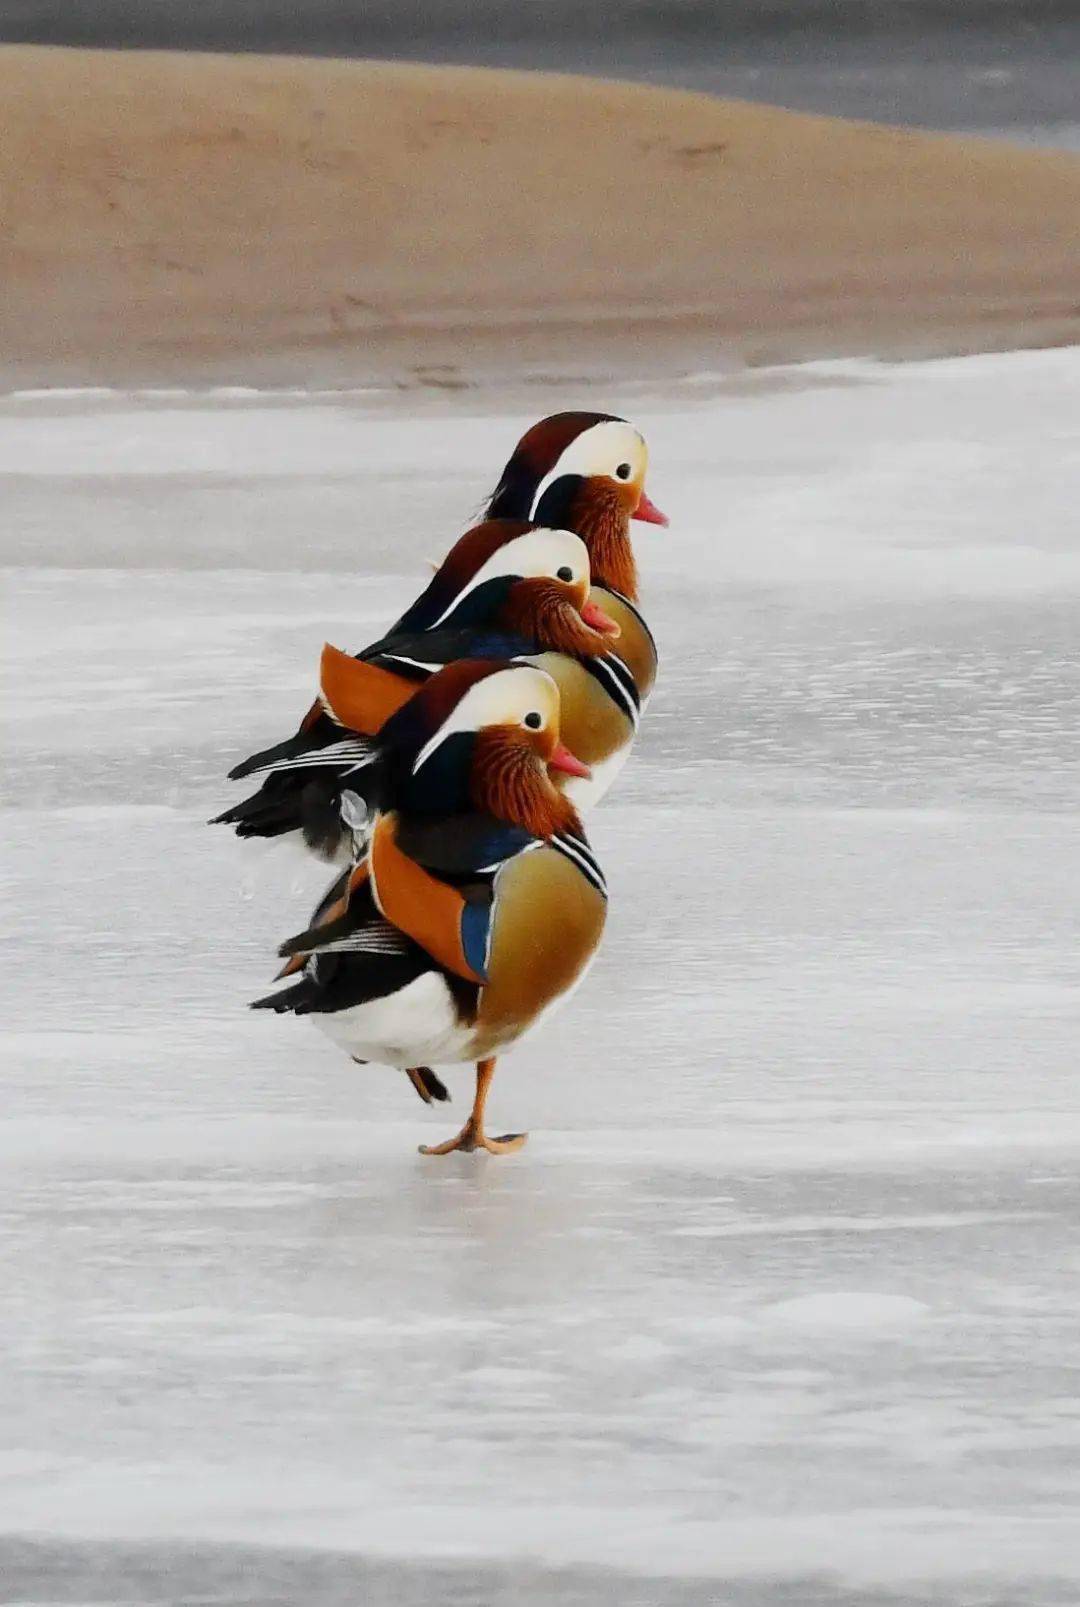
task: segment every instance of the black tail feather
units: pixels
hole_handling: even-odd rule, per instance
[[[303,932],[284,941],[278,948],[279,957],[288,959],[298,954],[309,954],[313,949],[336,941],[347,936],[354,928],[356,924],[355,916],[346,909],[345,913],[332,922],[321,924],[317,921]]]
[[[341,817],[341,804],[342,778],[336,774],[329,773],[310,779],[304,787],[299,803],[297,824],[302,826],[304,841],[312,851],[327,859],[333,859],[341,845],[345,830]]]
[[[212,819],[209,823],[233,826],[240,838],[279,836],[298,829],[301,824],[299,794],[291,789],[271,788],[265,785],[260,790]]]
[[[292,737],[267,749],[254,754],[231,769],[228,774],[231,781],[243,779],[264,765],[283,760],[290,760],[311,751],[314,745],[311,736],[306,733],[298,733]]]
[[[385,764],[368,760],[363,766],[347,772],[329,765],[271,773],[257,791],[208,822],[232,826],[239,838],[272,838],[300,830],[308,847],[319,856],[332,861],[349,838],[349,828],[341,821],[342,791],[354,792],[373,810],[379,807],[385,788]],[[234,777],[239,776],[262,755],[231,772]]]
[[[256,1010],[271,1010],[278,1014],[287,1013],[307,1014],[316,994],[316,987],[311,979],[305,977],[290,988],[265,996],[250,1003],[249,1008]]]

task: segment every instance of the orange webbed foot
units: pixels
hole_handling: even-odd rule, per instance
[[[479,1149],[497,1155],[512,1153],[523,1148],[529,1136],[525,1133],[507,1134],[496,1137],[489,1137],[469,1121],[456,1136],[438,1145],[419,1145],[419,1153],[431,1156],[445,1155],[457,1151],[472,1153]]]

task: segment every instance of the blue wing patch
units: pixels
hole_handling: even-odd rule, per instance
[[[487,981],[492,905],[486,900],[482,902],[467,902],[463,907],[460,926],[462,949],[467,962],[476,975]]]

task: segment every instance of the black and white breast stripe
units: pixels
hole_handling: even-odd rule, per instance
[[[615,652],[588,658],[582,661],[586,669],[602,686],[615,703],[626,715],[636,730],[640,721],[641,703],[640,696],[632,674],[625,662]]]
[[[550,845],[572,862],[602,895],[606,899],[608,895],[606,880],[589,844],[583,838],[567,833],[557,833],[550,840]]]

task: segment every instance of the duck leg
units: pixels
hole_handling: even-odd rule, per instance
[[[488,1138],[483,1131],[483,1114],[497,1059],[493,1057],[478,1062],[476,1090],[473,1108],[468,1121],[456,1137],[434,1146],[420,1145],[420,1153],[428,1155],[444,1155],[459,1149],[468,1153],[482,1148],[492,1154],[505,1154],[521,1149],[526,1142],[527,1134],[505,1134],[498,1138]]]
[[[428,1105],[434,1101],[448,1101],[450,1097],[449,1091],[430,1067],[406,1068],[406,1075],[418,1095]]]

